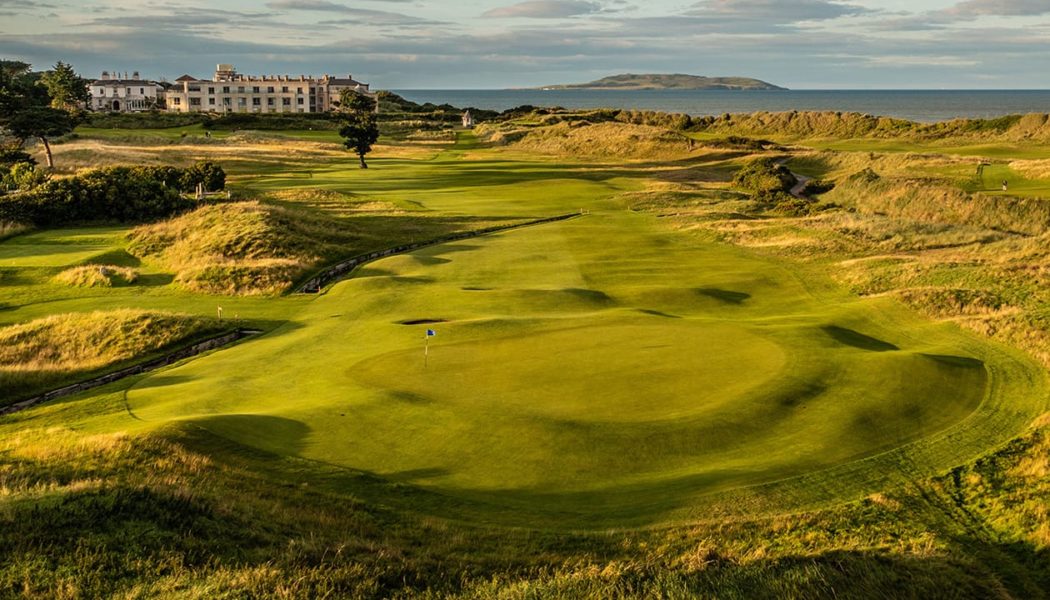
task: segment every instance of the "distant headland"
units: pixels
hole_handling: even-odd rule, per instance
[[[588,83],[544,86],[538,89],[549,90],[580,89],[593,90],[607,89],[628,90],[653,90],[674,89],[697,90],[784,90],[788,89],[756,79],[741,77],[711,77],[682,74],[620,74],[602,78]]]

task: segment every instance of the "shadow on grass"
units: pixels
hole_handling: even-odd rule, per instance
[[[699,288],[695,290],[697,294],[714,299],[727,304],[740,305],[752,297],[747,293],[715,288]]]
[[[893,344],[861,333],[851,329],[833,325],[820,327],[823,331],[838,343],[859,349],[876,352],[899,351],[899,347]]]

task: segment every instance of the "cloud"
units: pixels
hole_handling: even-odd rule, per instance
[[[777,0],[701,0],[692,6],[687,15],[718,21],[739,21],[787,24],[809,21],[819,21],[866,14],[875,12],[860,5],[824,0],[797,0],[787,3]]]
[[[323,21],[320,25],[374,25],[378,26],[391,25],[409,26],[414,25],[437,25],[445,22],[429,20],[394,12],[370,9],[355,8],[346,5],[325,0],[275,0],[265,4],[268,8],[276,10],[290,10],[335,13],[347,17],[342,19]],[[387,2],[399,2],[407,0],[379,0]]]
[[[492,10],[506,21],[458,13],[454,22],[438,22],[453,13],[433,3],[414,0],[370,0],[370,4],[341,0],[279,0],[221,5],[211,0],[126,0],[140,9],[108,9],[101,15],[76,0],[64,0],[61,20],[43,14],[0,18],[0,55],[46,65],[61,59],[92,75],[104,69],[139,70],[149,77],[208,74],[217,62],[232,62],[244,73],[316,73],[349,71],[379,88],[470,87],[511,87],[584,81],[619,72],[671,72],[749,76],[792,87],[1050,87],[1050,19],[1039,16],[1050,11],[1050,2],[941,0],[939,11],[875,11],[878,0],[680,0],[626,4],[624,0],[576,0],[519,2],[503,0],[506,6]],[[0,11],[18,11],[22,0],[0,0]],[[907,21],[909,27],[888,27],[890,20]]]
[[[597,2],[582,0],[527,0],[513,5],[492,9],[482,14],[483,18],[530,18],[553,19],[570,17],[601,12],[604,8]]]
[[[267,8],[275,9],[330,12],[344,12],[352,10],[349,6],[324,0],[277,0],[266,3]]]
[[[275,13],[252,13],[213,9],[196,8],[192,9],[175,8],[165,13],[143,14],[122,14],[117,16],[97,17],[82,23],[80,27],[107,26],[130,27],[145,27],[166,30],[170,28],[178,28],[200,26],[225,28],[229,22],[236,21],[243,25],[250,24],[270,18]]]
[[[943,14],[964,18],[975,18],[981,16],[1038,16],[1050,14],[1050,3],[1046,0],[966,0],[942,11]]]

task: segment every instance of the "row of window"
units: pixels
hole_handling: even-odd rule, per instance
[[[108,88],[102,87],[100,90],[99,96],[104,97]],[[132,88],[125,88],[125,94],[129,96],[132,92]],[[114,92],[114,97],[119,96],[117,88],[112,88]],[[139,95],[144,95],[144,88],[139,88],[138,91]]]
[[[249,93],[262,93],[262,87],[258,86],[252,86]],[[202,88],[199,86],[188,86],[188,92],[200,92]],[[221,93],[227,94],[231,93],[231,86],[222,86]],[[246,86],[236,86],[236,93],[246,93]],[[266,93],[276,93],[276,86],[266,86]],[[215,94],[217,87],[207,87],[207,94]],[[281,93],[288,93],[291,91],[289,86],[281,86]],[[294,92],[302,94],[306,88],[295,88]]]
[[[200,106],[202,98],[192,97],[189,100],[189,106]],[[232,106],[232,99],[229,97],[223,97],[221,103],[225,106]],[[282,106],[291,106],[291,98],[281,98],[281,102]],[[172,97],[171,100],[173,105],[177,106],[181,105],[181,97]],[[238,98],[237,106],[247,106],[247,98]],[[252,98],[252,106],[262,106],[261,98]],[[275,98],[266,98],[266,106],[275,106]],[[212,106],[216,105],[216,98],[208,98],[208,105]],[[305,105],[304,98],[301,97],[296,99],[298,105]]]

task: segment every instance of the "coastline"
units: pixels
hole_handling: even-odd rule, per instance
[[[1050,90],[700,90],[532,89],[454,90],[391,90],[409,100],[501,111],[523,105],[558,106],[569,109],[588,109],[609,108],[627,110],[648,110],[697,116],[715,116],[728,113],[811,111],[854,112],[930,123],[962,118],[989,119],[1015,114],[1044,113],[1050,110]]]

